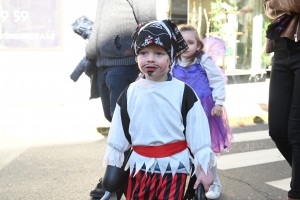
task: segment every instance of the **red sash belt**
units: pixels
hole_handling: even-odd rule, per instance
[[[137,153],[143,156],[147,157],[156,158],[167,157],[175,154],[181,152],[187,148],[187,143],[184,139],[184,141],[182,141],[166,144],[158,146],[132,146],[133,150]]]

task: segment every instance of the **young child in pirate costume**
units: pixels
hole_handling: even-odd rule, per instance
[[[210,168],[215,163],[215,156],[211,148],[210,132],[207,118],[196,94],[188,85],[172,77],[169,73],[174,58],[184,52],[188,47],[176,25],[171,20],[165,20],[141,23],[132,37],[134,51],[136,55],[139,69],[145,76],[127,87],[120,96],[117,102],[108,138],[108,147],[103,161],[107,164],[118,167],[122,166],[124,159],[124,152],[130,148],[134,149],[129,159],[130,173],[126,195],[126,199],[167,199],[182,200],[184,194],[186,178],[190,170],[190,149],[194,157],[192,160],[197,178],[194,188],[198,186],[200,182],[204,185],[206,192],[213,181],[213,177]]]

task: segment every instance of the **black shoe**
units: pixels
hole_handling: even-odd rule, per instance
[[[102,185],[102,177],[99,181],[99,182],[95,188],[95,189],[90,192],[90,196],[94,198],[101,199],[104,195],[106,191],[105,190]]]

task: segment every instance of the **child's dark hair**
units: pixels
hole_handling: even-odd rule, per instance
[[[191,57],[188,61],[188,66],[191,66],[193,63],[196,57],[200,60],[203,54],[204,54],[203,49],[204,45],[200,38],[199,34],[198,33],[198,32],[195,27],[189,24],[183,24],[178,26],[180,32],[189,31],[195,32],[194,33],[195,37],[198,45],[200,45],[200,49],[195,52],[194,56]],[[180,57],[179,58],[180,60]]]

